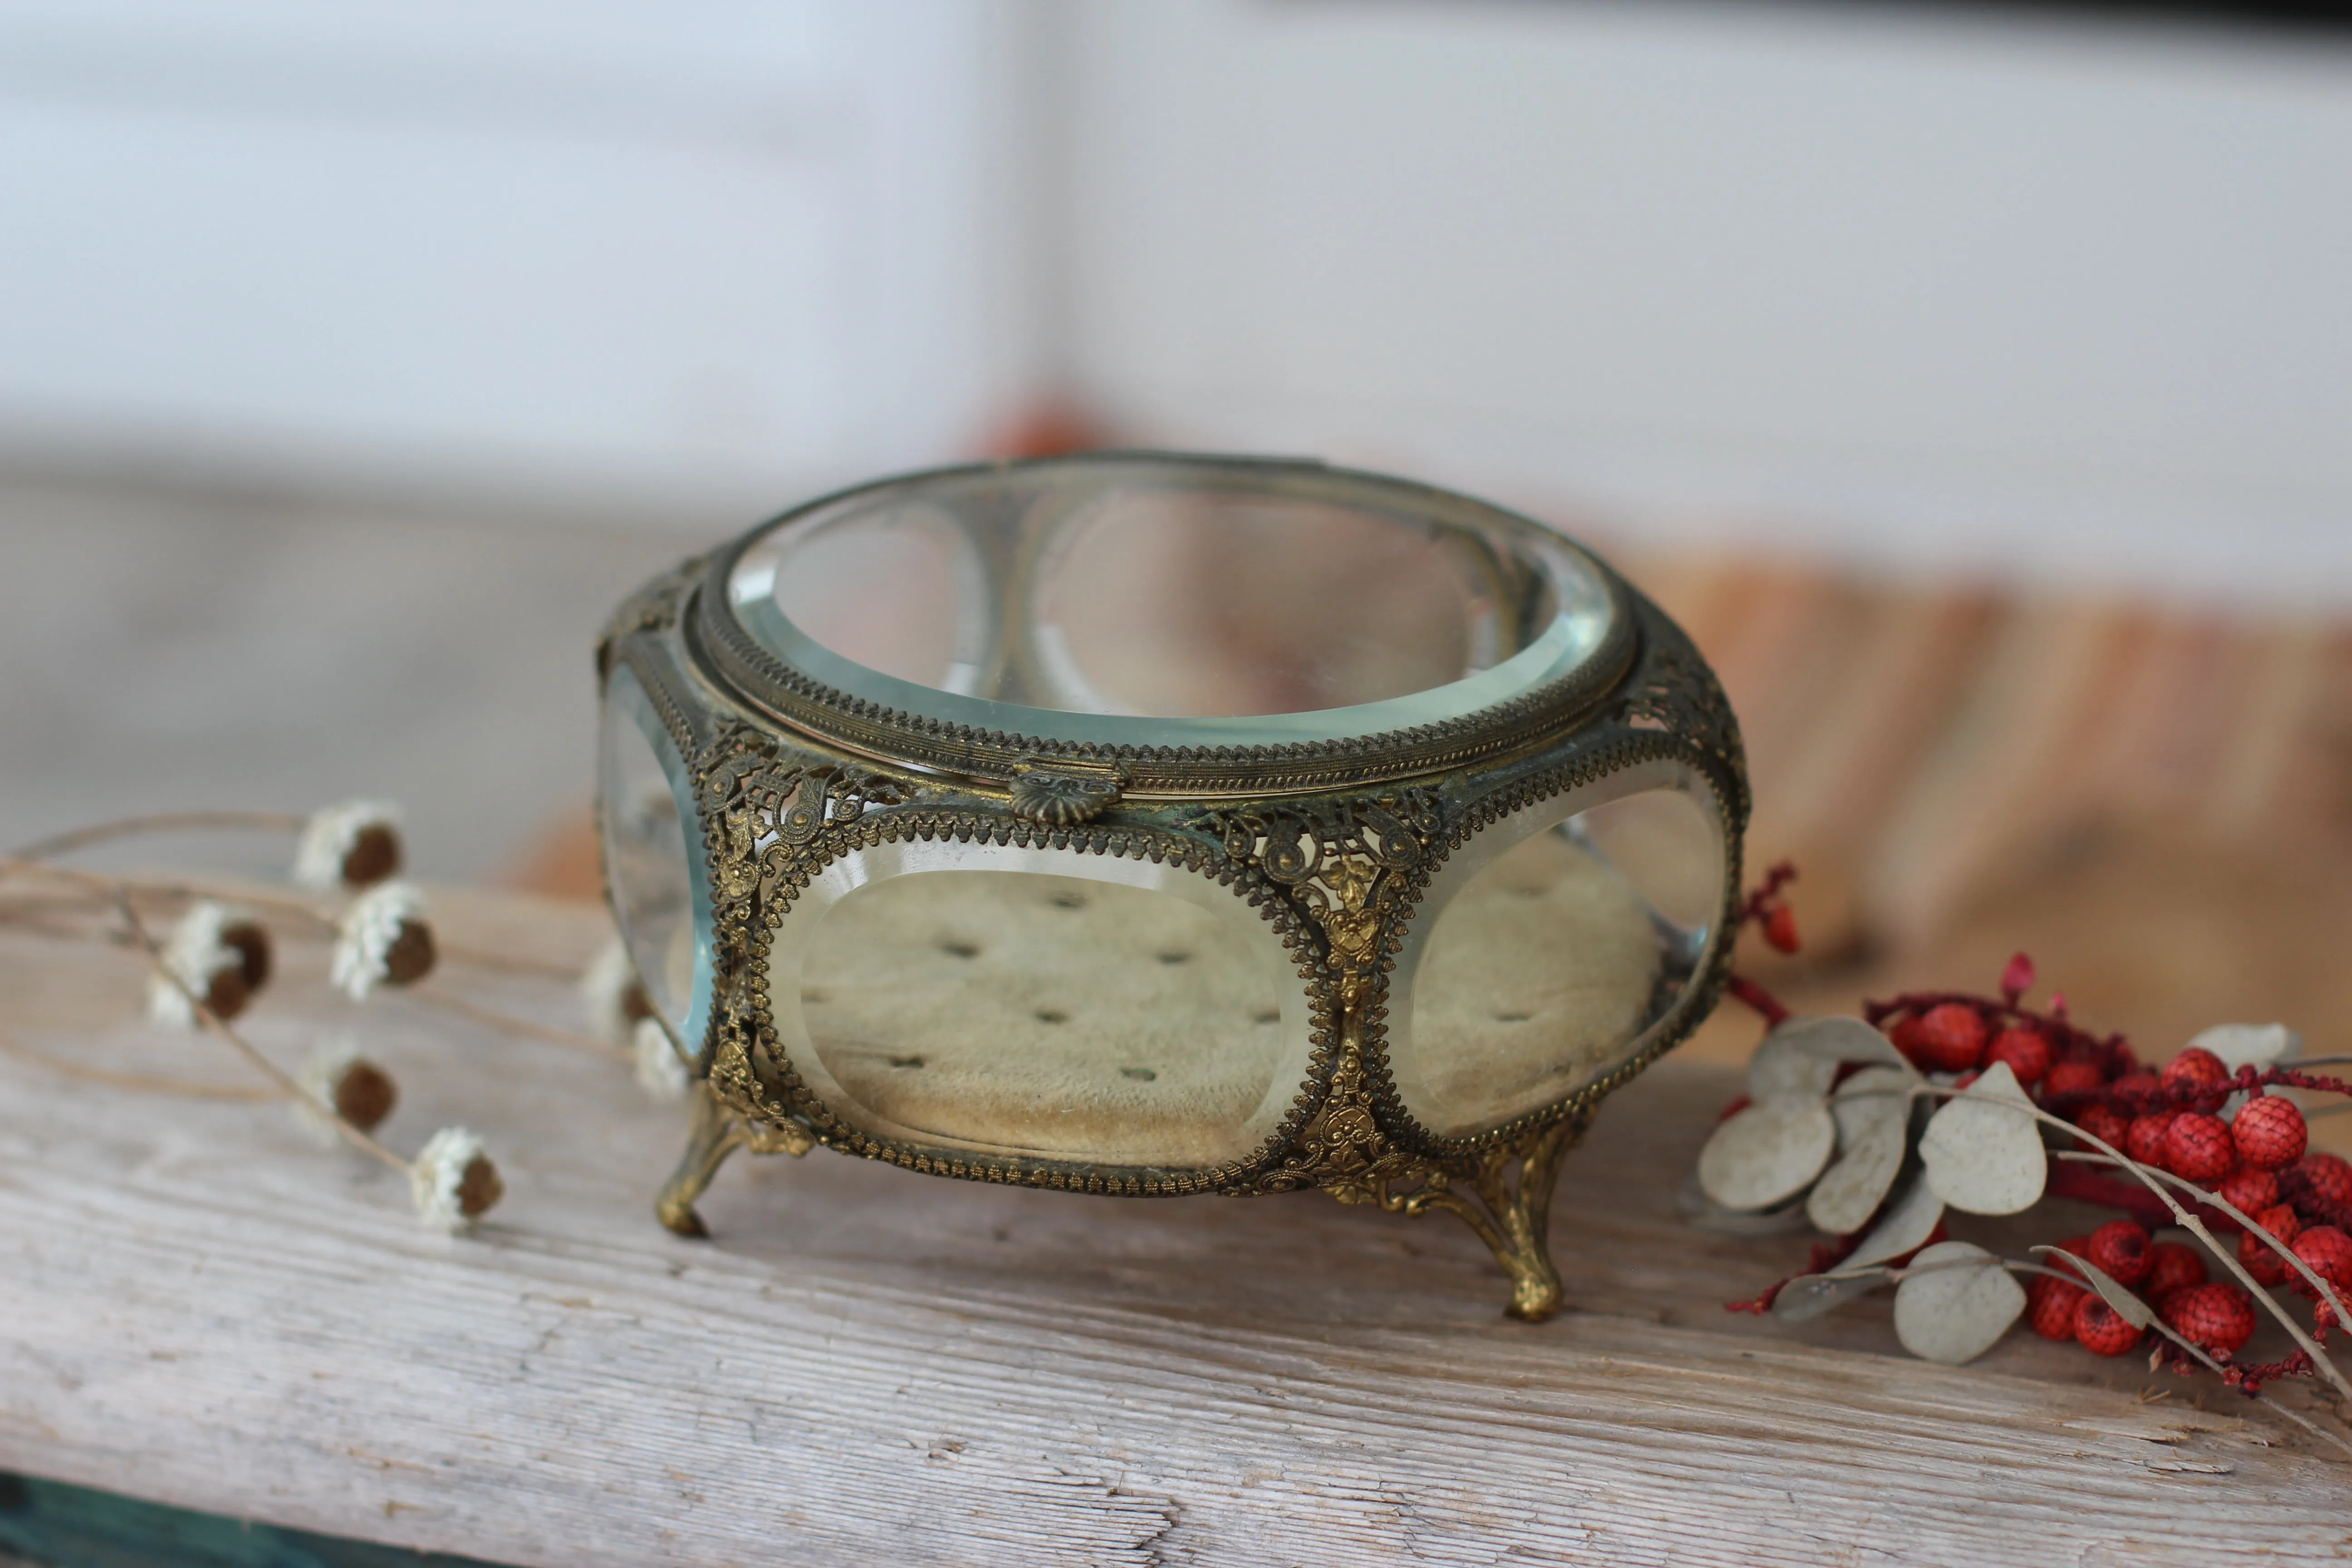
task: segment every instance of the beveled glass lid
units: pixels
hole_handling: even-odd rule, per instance
[[[1622,643],[1622,611],[1608,572],[1557,531],[1484,503],[1407,482],[1309,463],[1145,453],[1100,455],[935,471],[865,487],[807,505],[755,531],[713,574],[730,627],[821,703],[1002,739],[1027,739],[1114,753],[1299,747],[1447,726],[1555,689],[1580,689]]]

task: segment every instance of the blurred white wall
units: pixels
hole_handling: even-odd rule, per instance
[[[69,451],[134,461],[145,454],[601,502],[734,522],[834,479],[964,454],[1028,397],[1069,389],[1135,439],[1314,452],[1405,469],[1623,531],[1820,551],[1895,566],[2056,575],[2221,597],[2352,603],[2352,50],[2307,39],[1958,18],[1909,6],[1320,0],[690,0],[668,6],[543,0],[299,5],[293,0],[0,0],[0,456]]]
[[[1748,5],[1256,3],[1253,0],[1132,0],[1074,13],[1076,378],[1128,425],[1181,441],[1341,455],[1659,531],[1824,551],[1895,566],[2049,574],[2197,595],[2352,603],[2352,42],[1961,18],[1931,8]]]
[[[528,492],[710,513],[768,509],[798,489],[958,450],[1027,383],[1037,342],[1025,216],[1026,11],[976,0],[762,1],[409,0],[320,5],[298,0],[6,0],[0,4],[0,447],[294,469],[313,477]]]

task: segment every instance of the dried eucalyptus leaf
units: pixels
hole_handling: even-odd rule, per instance
[[[2050,1246],[2036,1246],[2028,1249],[2035,1255],[2062,1259],[2065,1268],[2080,1274],[2112,1309],[2135,1328],[2145,1329],[2155,1320],[2155,1314],[2152,1309],[2127,1289],[2084,1258]]]
[[[1707,1198],[1727,1208],[1746,1211],[1766,1209],[1799,1193],[1812,1183],[1829,1161],[1835,1144],[1835,1125],[1828,1108],[1818,1100],[1785,1097],[1754,1102],[1720,1124],[1698,1155],[1697,1175]]]
[[[1840,1105],[1889,1110],[1898,1120],[1907,1115],[1912,1099],[1911,1087],[1921,1081],[1918,1075],[1906,1065],[1900,1068],[1879,1065],[1863,1068],[1838,1086],[1832,1099],[1833,1112]]]
[[[1810,1228],[1801,1198],[1759,1212],[1733,1211],[1714,1203],[1704,1194],[1695,1172],[1686,1174],[1675,1191],[1676,1208],[1695,1227],[1719,1234],[1746,1237],[1766,1237],[1795,1233]]]
[[[1813,1226],[1831,1235],[1843,1236],[1859,1228],[1878,1209],[1899,1173],[1908,1147],[1907,1131],[1910,1103],[1905,1091],[1912,1079],[1907,1071],[1878,1065],[1856,1073],[1840,1089],[1830,1108],[1837,1129],[1838,1158],[1812,1187],[1806,1207]]]
[[[1775,1296],[1771,1310],[1774,1316],[1787,1321],[1801,1321],[1814,1318],[1845,1301],[1863,1295],[1892,1279],[1892,1271],[1882,1267],[1853,1272],[1837,1272],[1801,1276],[1785,1283]]]
[[[1945,1204],[1922,1177],[1915,1177],[1890,1201],[1883,1216],[1840,1268],[1853,1268],[1901,1256],[1923,1246],[1942,1216]]]
[[[1910,1064],[1881,1032],[1860,1019],[1848,1016],[1795,1017],[1777,1027],[1768,1038],[1782,1040],[1787,1048],[1835,1063],[1858,1062],[1896,1067],[1916,1077]]]
[[[2006,1061],[1983,1072],[1965,1097],[1950,1100],[1930,1120],[1919,1143],[1926,1180],[1948,1205],[1968,1212],[1994,1215],[2020,1212],[2041,1199],[2047,1181],[2048,1159],[2027,1099]]]
[[[1995,1257],[1972,1244],[1954,1241],[1938,1244],[1921,1251],[1895,1292],[1893,1322],[1900,1342],[1916,1356],[1946,1365],[1962,1365],[1991,1347],[2026,1309],[2026,1293]]]
[[[2301,1036],[2279,1023],[2266,1025],[2229,1024],[2211,1026],[2199,1033],[2189,1043],[2189,1047],[2209,1050],[2232,1070],[2244,1064],[2260,1068],[2292,1059],[2301,1054]]]
[[[1783,1098],[1805,1098],[1819,1100],[1827,1096],[1839,1066],[1836,1060],[1810,1053],[1792,1041],[1790,1029],[1801,1030],[1806,1021],[1782,1025],[1767,1035],[1752,1055],[1745,1076],[1748,1095],[1757,1101]]]

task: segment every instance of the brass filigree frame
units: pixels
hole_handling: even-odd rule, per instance
[[[735,1147],[802,1153],[819,1143],[931,1174],[1131,1197],[1316,1189],[1401,1214],[1453,1211],[1486,1241],[1512,1280],[1511,1315],[1549,1318],[1562,1300],[1544,1235],[1557,1171],[1603,1098],[1695,1029],[1717,999],[1735,929],[1740,844],[1749,804],[1739,732],[1718,684],[1678,626],[1621,579],[1610,641],[1573,679],[1457,722],[1339,743],[1192,751],[1067,745],[885,713],[783,669],[744,637],[726,607],[725,581],[740,546],[666,574],[626,601],[599,644],[599,672],[631,669],[691,774],[712,904],[712,991],[706,1037],[689,1042],[698,1079],[690,1148],[656,1204],[665,1225],[701,1235],[693,1203]],[[1207,1169],[1163,1169],[977,1154],[880,1138],[852,1125],[805,1084],[780,1044],[764,982],[776,928],[813,878],[840,856],[889,843],[948,839],[1138,858],[1179,866],[1224,887],[1272,925],[1305,986],[1311,1022],[1309,1073],[1275,1132],[1249,1155]],[[1433,873],[1496,821],[1617,773],[1657,760],[1679,764],[1713,794],[1726,845],[1723,903],[1696,966],[1623,1063],[1561,1100],[1471,1138],[1444,1137],[1417,1123],[1395,1092],[1385,1052],[1391,973]]]

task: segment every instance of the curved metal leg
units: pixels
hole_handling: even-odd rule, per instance
[[[1440,1207],[1459,1215],[1487,1244],[1512,1283],[1507,1315],[1525,1321],[1542,1321],[1555,1315],[1562,1304],[1562,1287],[1548,1247],[1549,1213],[1561,1162],[1585,1131],[1585,1121],[1572,1118],[1542,1130],[1523,1145],[1496,1151],[1465,1177],[1478,1200],[1475,1203],[1440,1173],[1416,1192],[1389,1198],[1383,1205],[1414,1215]],[[1516,1184],[1505,1173],[1514,1158],[1520,1164]]]
[[[687,1150],[656,1200],[656,1214],[665,1226],[684,1237],[703,1237],[709,1234],[693,1206],[730,1153],[750,1141],[750,1129],[741,1117],[716,1095],[707,1081],[697,1080],[692,1090],[692,1123]]]

